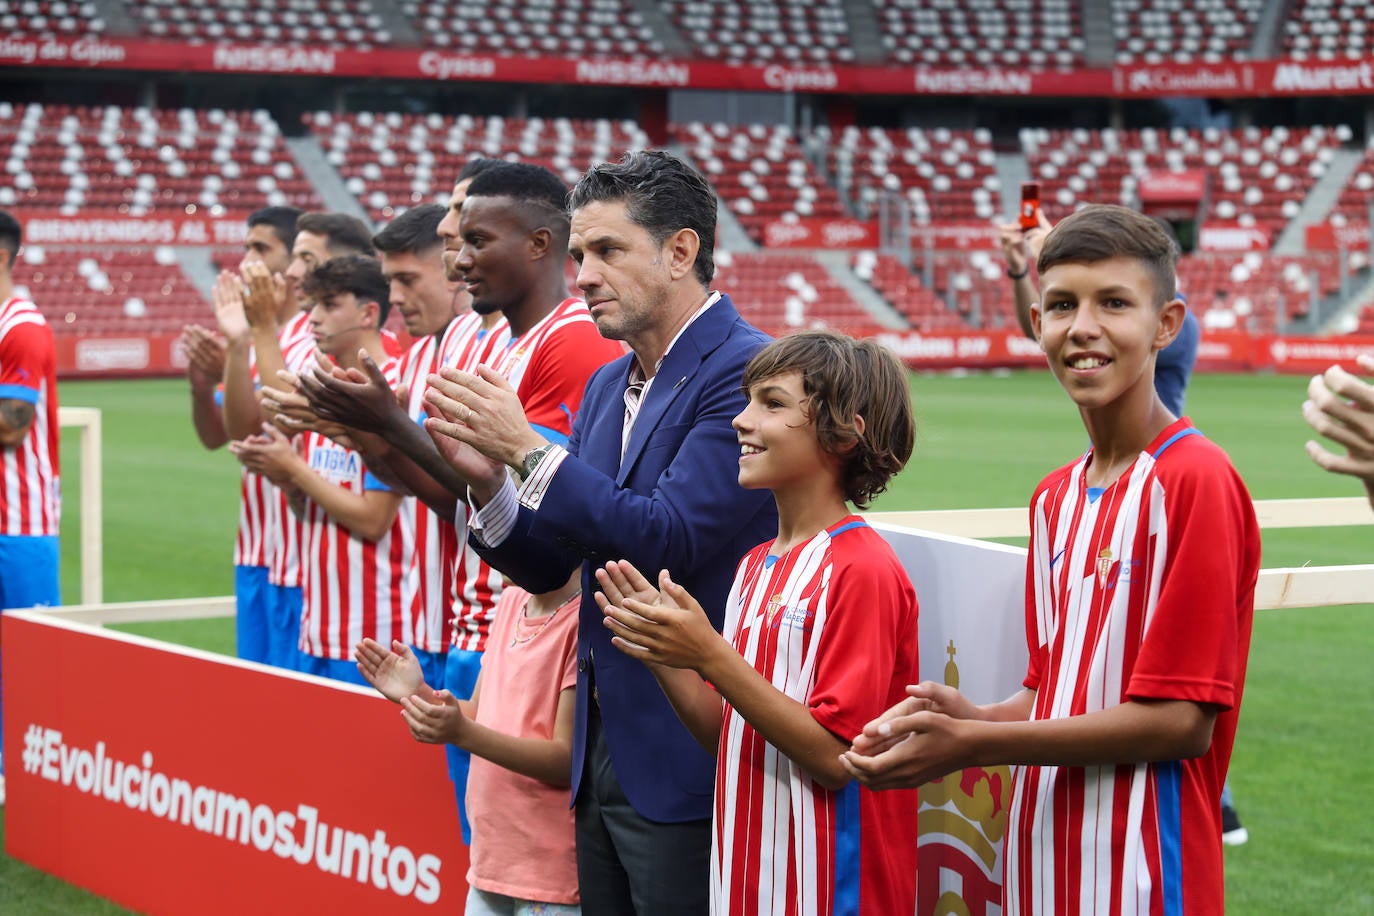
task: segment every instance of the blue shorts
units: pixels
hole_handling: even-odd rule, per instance
[[[432,687],[441,687],[444,682],[446,668],[447,652],[432,652],[412,646],[411,649],[421,666],[424,682]]]
[[[443,687],[457,699],[466,700],[471,698],[480,670],[482,652],[451,648],[447,654],[443,683]],[[445,748],[450,776],[454,784],[463,842],[471,845],[471,830],[466,813],[465,797],[470,761],[470,753],[452,744],[446,744]]]
[[[298,654],[300,665],[299,670],[303,673],[359,685],[371,689],[371,685],[359,673],[356,662],[349,660],[337,660],[324,658],[302,652]]]
[[[0,610],[60,605],[60,558],[58,538],[54,536],[0,536]],[[3,709],[3,695],[0,691],[0,709]],[[0,716],[0,731],[3,726]]]
[[[60,588],[60,554],[57,536],[0,536],[0,609],[21,609],[39,606],[57,606],[61,605]]]
[[[268,637],[268,663],[289,670],[300,670],[300,623],[303,605],[302,588],[276,585],[269,585],[272,608]]]
[[[241,659],[262,663],[269,663],[269,634],[272,611],[272,598],[266,567],[235,565],[236,624],[236,655]]]

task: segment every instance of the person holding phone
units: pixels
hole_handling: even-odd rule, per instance
[[[1037,259],[1045,238],[1053,225],[1039,205],[1039,182],[1025,182],[1022,186],[1022,199],[1017,221],[999,225],[1002,252],[1007,264],[1006,275],[1012,280],[1015,311],[1019,326],[1026,337],[1036,339],[1030,316],[1032,305],[1039,301],[1039,293],[1029,267]],[[1175,340],[1158,354],[1155,378],[1155,387],[1166,407],[1177,417],[1184,414],[1187,389],[1196,360],[1200,337],[1200,324],[1190,309]],[[1177,241],[1167,223],[1160,221],[1173,238]]]

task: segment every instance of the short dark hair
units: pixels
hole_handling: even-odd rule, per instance
[[[307,232],[325,237],[327,249],[332,257],[349,254],[371,256],[376,255],[371,240],[372,233],[364,222],[356,217],[336,212],[309,212],[301,215],[296,222],[296,232]]]
[[[1116,205],[1095,204],[1080,209],[1057,224],[1046,238],[1037,263],[1037,270],[1042,276],[1047,269],[1063,262],[1091,263],[1124,256],[1140,261],[1149,273],[1154,289],[1154,305],[1160,306],[1176,297],[1176,266],[1179,255],[1179,245],[1157,221],[1129,208]]]
[[[443,243],[437,234],[438,227],[448,210],[444,205],[430,203],[412,207],[396,217],[371,238],[372,244],[378,252],[389,254],[425,254],[437,248]]]
[[[915,420],[904,368],[892,352],[873,341],[856,339],[829,331],[801,331],[776,340],[757,353],[744,370],[743,387],[747,398],[750,389],[764,380],[792,371],[800,372],[807,401],[804,409],[809,420],[815,424],[817,438],[823,450],[842,459],[841,482],[845,499],[862,509],[887,487],[888,482],[908,462],[914,446]],[[864,426],[861,432],[853,418],[863,417]]]
[[[318,302],[328,297],[345,293],[352,293],[359,303],[376,302],[379,307],[378,328],[384,324],[390,312],[389,285],[377,259],[367,256],[350,254],[334,257],[317,267],[307,275],[301,283],[304,294]]]
[[[14,266],[18,251],[22,244],[22,226],[15,216],[7,210],[0,210],[0,249],[9,252],[8,266],[11,270]]]
[[[475,157],[468,160],[459,172],[454,181],[455,184],[469,179],[473,179],[495,165],[501,164],[505,160],[481,157]]]
[[[268,225],[289,253],[292,249],[297,231],[297,221],[302,215],[303,211],[293,207],[281,206],[269,206],[255,211],[247,217],[246,225],[250,229],[260,225]]]
[[[569,218],[567,208],[567,186],[550,169],[530,163],[497,161],[483,170],[473,179],[466,192],[467,200],[479,197],[508,197],[522,205],[529,230],[544,226],[554,233],[555,241],[566,252],[569,233]]]
[[[628,219],[646,230],[657,246],[683,227],[692,229],[701,240],[694,267],[695,275],[703,286],[709,286],[714,275],[714,252],[717,211],[716,196],[706,178],[681,159],[661,150],[628,152],[619,162],[595,165],[585,173],[571,192],[569,205],[572,212],[595,202],[624,202]]]

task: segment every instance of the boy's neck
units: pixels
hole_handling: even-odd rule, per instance
[[[1100,408],[1093,409],[1081,408],[1080,413],[1093,445],[1093,455],[1085,476],[1089,486],[1108,486],[1122,474],[1163,430],[1176,420],[1159,398],[1151,383],[1147,397],[1128,397]]]
[[[772,553],[779,555],[810,539],[823,530],[833,525],[851,513],[836,480],[820,479],[811,484],[793,488],[773,490],[779,518],[778,534]]]

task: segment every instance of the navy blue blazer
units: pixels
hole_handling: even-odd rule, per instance
[[[652,580],[663,567],[698,600],[719,630],[723,626],[724,605],[739,560],[749,549],[777,535],[776,507],[769,490],[745,491],[737,483],[739,446],[731,422],[746,403],[740,388],[745,365],[770,339],[743,320],[727,296],[723,296],[687,328],[664,359],[637,416],[623,462],[620,455],[625,404],[623,399],[634,357],[630,354],[601,368],[589,380],[564,459],[535,512],[523,507],[508,539],[495,549],[471,542],[480,555],[522,587],[536,594],[560,586],[578,563],[583,564],[572,786],[575,799],[585,756],[590,674],[594,671],[605,736],[615,771],[631,805],[644,817],[661,823],[710,818],[716,760],[682,726],[647,666],[614,648],[593,596],[592,568],[614,559],[628,559]]]

